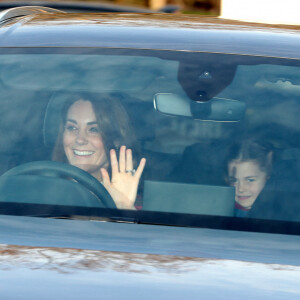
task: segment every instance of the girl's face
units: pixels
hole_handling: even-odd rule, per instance
[[[101,167],[108,168],[108,161],[102,139],[99,130],[94,111],[91,102],[79,100],[69,108],[67,115],[65,127],[63,135],[63,140],[64,150],[69,163],[78,167],[88,172],[95,177],[101,180],[99,171]]]
[[[264,187],[267,180],[267,176],[266,172],[262,171],[259,166],[255,161],[248,161],[244,162],[232,161],[228,166],[229,181],[230,185],[235,186],[235,201],[242,206],[246,208],[251,208],[253,204]]]

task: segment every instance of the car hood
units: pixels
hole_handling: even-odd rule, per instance
[[[88,250],[0,245],[1,259],[0,257],[1,273],[5,274],[0,294],[10,296],[17,283],[22,296],[26,295],[30,298],[40,298],[47,299],[47,295],[54,297],[78,299],[88,295],[91,299],[99,296],[111,299],[128,298],[141,298],[146,299],[161,298],[166,299],[183,298],[187,299],[196,298],[203,294],[207,298],[213,298],[224,299],[240,297],[254,298],[259,299],[272,297],[272,299],[295,299],[300,296],[299,281],[300,268],[288,265],[253,263],[231,260],[218,259],[196,258],[180,256],[144,254],[119,252]]]
[[[283,235],[190,228],[118,223],[47,219],[24,217],[0,216],[0,270],[2,275],[1,295],[9,298],[13,294],[15,299],[23,299],[25,294],[30,299],[40,298],[47,299],[57,297],[64,298],[81,299],[89,295],[90,299],[102,297],[113,299],[120,298],[135,298],[152,299],[156,297],[165,299],[198,298],[200,294],[208,298],[222,299],[243,297],[261,299],[272,297],[272,299],[295,299],[300,297],[299,276],[300,278],[299,253],[300,237]]]

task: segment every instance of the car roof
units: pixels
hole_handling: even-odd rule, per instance
[[[0,25],[0,47],[92,47],[125,48],[171,50],[211,52],[220,53],[280,57],[300,59],[300,26],[274,25],[241,22],[209,17],[188,15],[158,14],[113,13],[91,14],[84,13],[80,14],[72,13],[40,13],[13,18]]]

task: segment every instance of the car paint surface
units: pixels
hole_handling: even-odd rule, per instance
[[[248,261],[266,263],[293,264],[300,266],[299,254],[300,250],[300,236],[233,231],[226,231],[202,228],[174,227],[152,225],[73,220],[6,216],[2,215],[0,219],[0,225],[2,229],[0,233],[0,242],[6,244],[33,246],[90,249],[151,254],[174,255],[204,258],[212,258]]]
[[[297,299],[300,295],[300,288],[298,284],[300,276],[299,246],[300,236],[275,235],[193,228],[187,228],[74,220],[45,219],[25,217],[0,216],[1,231],[0,236],[0,267],[2,275],[0,293],[8,300],[13,287],[17,282],[20,295],[14,294],[13,299],[22,299],[24,293],[30,298],[38,298],[51,299],[55,297],[63,297],[78,299],[88,294],[91,299],[99,297],[99,293],[106,298],[117,299],[122,295],[136,299],[142,297],[147,300],[156,297],[162,299],[181,299],[187,297],[197,299],[201,294],[206,297],[222,299],[242,297],[261,299],[268,297],[275,299]]]
[[[0,47],[96,47],[127,48],[196,51],[235,54],[253,55],[294,58],[300,59],[300,44],[299,33],[300,26],[265,26],[258,24],[235,22],[213,18],[201,18],[193,16],[178,16],[166,14],[144,14],[138,15],[130,14],[53,14],[25,16],[3,24],[0,28]]]
[[[88,295],[88,299],[97,299],[101,297],[112,299],[120,299],[120,295],[126,295],[126,298],[161,299],[178,299],[187,297],[196,299],[202,295],[210,298],[225,299],[245,296],[244,297],[281,299],[285,298],[296,299],[299,295],[298,283],[300,267],[285,265],[253,263],[237,261],[214,259],[190,258],[178,256],[140,254],[86,250],[49,248],[36,248],[0,245],[1,259],[1,271],[4,276],[1,295],[9,295],[18,282],[18,290],[22,290],[22,295],[13,298],[21,300],[25,292],[27,297],[50,299],[55,297],[73,299],[81,299]],[[36,282],[33,288],[31,282]]]

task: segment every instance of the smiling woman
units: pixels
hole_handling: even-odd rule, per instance
[[[143,157],[140,162],[136,171],[134,169],[134,162],[131,148],[135,147],[134,135],[127,115],[125,110],[115,98],[105,99],[93,99],[92,95],[79,94],[72,94],[67,97],[62,113],[60,128],[52,156],[53,160],[68,163],[88,172],[101,182],[109,192],[118,208],[129,209],[135,209],[134,203],[135,203],[139,181],[143,171],[146,162]],[[117,155],[116,150],[119,150],[119,161]]]

